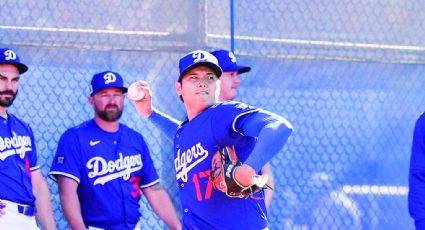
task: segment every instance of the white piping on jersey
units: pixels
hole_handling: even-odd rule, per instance
[[[259,111],[259,109],[253,109],[255,110],[251,110],[244,113],[242,113],[235,117],[235,118],[232,124],[232,129],[236,132],[243,136],[245,136],[245,134],[242,134],[244,133],[237,131],[235,125],[236,127],[236,123],[237,119],[238,119],[242,116],[246,115],[247,114]]]
[[[74,175],[58,171],[52,171],[49,173],[49,177],[56,182],[58,181],[57,178],[58,175],[63,176],[70,178],[74,180],[79,184],[80,182],[79,178],[75,177]]]
[[[29,171],[34,171],[38,169],[40,169],[40,165],[36,165],[38,166],[35,166],[29,169]]]
[[[139,188],[144,189],[142,188],[147,188],[159,183],[160,181],[160,179],[158,179],[148,184],[144,185],[140,185]]]

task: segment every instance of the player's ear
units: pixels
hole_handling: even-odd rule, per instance
[[[180,82],[175,82],[175,86],[178,97],[179,96],[183,95],[182,94],[182,83]]]
[[[88,96],[88,100],[89,102],[92,106],[94,109],[94,101],[93,96]]]

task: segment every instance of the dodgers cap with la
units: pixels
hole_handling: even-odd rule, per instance
[[[218,59],[219,66],[220,66],[224,72],[235,71],[237,71],[239,74],[247,72],[251,71],[251,67],[245,66],[241,66],[237,65],[237,63],[235,55],[231,51],[225,50],[214,50],[210,52]]]
[[[109,88],[119,88],[125,93],[126,93],[128,88],[124,87],[124,83],[123,79],[120,74],[110,71],[103,71],[105,72],[98,73],[94,75],[91,81],[90,90],[90,95],[92,95],[102,90]]]
[[[17,54],[12,50],[8,48],[0,48],[0,64],[11,64],[18,68],[19,74],[21,74],[25,73],[28,69],[28,68],[25,64],[21,63],[21,62]]]
[[[210,68],[214,71],[218,78],[222,75],[222,70],[219,65],[218,62],[217,58],[208,52],[200,50],[196,50],[189,53],[182,57],[179,61],[179,68],[180,74],[178,79],[179,83],[183,77],[187,72],[196,67],[201,66],[205,66]]]

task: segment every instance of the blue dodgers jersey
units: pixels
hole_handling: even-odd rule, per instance
[[[7,120],[0,116],[0,199],[5,199],[13,202],[35,206],[34,205],[35,198],[32,191],[31,174],[30,172],[40,168],[40,167],[37,163],[37,156],[35,143],[33,133],[29,125],[23,122],[10,113]]]
[[[64,176],[74,179],[79,185],[77,191],[79,197],[83,219],[86,225],[108,229],[134,229],[140,217],[139,202],[141,195],[140,188],[146,188],[159,183],[159,178],[152,161],[149,151],[141,134],[120,123],[119,130],[115,133],[108,133],[99,128],[94,121],[90,120],[74,128],[67,130],[60,139],[55,157],[49,175],[52,179],[57,180],[57,176]]]
[[[415,220],[416,229],[424,229],[425,223],[425,196],[424,198],[425,190],[424,184],[425,178],[425,113],[422,113],[416,121],[413,136],[413,140],[412,142],[411,153],[409,175],[409,183],[408,206],[411,217]]]
[[[222,192],[213,188],[211,177],[211,160],[215,152],[227,146],[234,146],[239,159],[243,162],[248,156],[252,150],[256,141],[254,137],[246,137],[234,129],[235,123],[239,117],[251,114],[258,110],[243,103],[231,102],[218,103],[207,109],[188,122],[184,122],[179,128],[174,138],[174,162],[183,216],[183,229],[263,229],[267,227],[267,214],[264,199],[248,199],[232,198],[228,197]]]

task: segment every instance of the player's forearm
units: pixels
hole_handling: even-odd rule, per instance
[[[167,226],[174,230],[178,230],[182,229],[181,226],[179,219],[172,203],[168,195],[164,189],[163,191],[164,195],[161,195],[162,199],[161,197],[162,204],[156,212],[159,217],[164,221]]]
[[[292,127],[288,122],[275,121],[277,122],[270,123],[264,127],[263,127],[258,136],[258,140],[252,152],[244,163],[250,165],[257,172],[275,155],[282,149],[284,145],[287,141],[292,132]]]
[[[172,144],[174,137],[178,127],[181,123],[181,122],[165,114],[154,109],[152,113],[148,118],[167,138]]]
[[[148,188],[142,190],[152,208],[159,218],[163,220],[166,225],[172,229],[181,229],[181,225],[174,207],[168,194],[162,187],[160,184],[158,184]]]
[[[36,201],[35,202],[37,210],[36,215],[37,219],[43,228],[43,229],[48,230],[55,230],[56,228],[55,222],[53,216],[51,201],[50,196],[50,192],[44,180],[43,181],[40,185],[39,185],[37,189],[34,193],[36,197]]]
[[[71,229],[76,230],[85,230],[86,228],[83,221],[80,209],[79,203],[77,204],[73,203],[72,201],[68,202],[64,201],[64,199],[61,199],[62,206],[65,217]]]
[[[37,169],[31,172],[31,181],[33,189],[33,193],[35,197],[35,205],[37,210],[36,213],[36,217],[40,224],[42,225],[43,229],[57,229],[54,221],[51,202],[49,189],[40,169]]]
[[[59,186],[60,191],[60,195],[61,203],[65,217],[71,229],[76,230],[85,230],[86,228],[84,224],[83,219],[81,213],[81,209],[80,204],[78,198],[78,196],[75,191],[68,191],[60,187]]]

